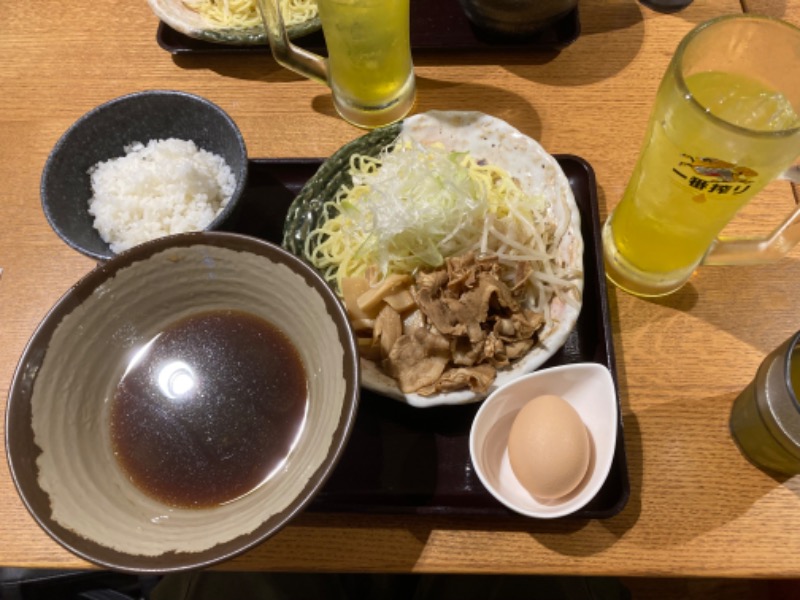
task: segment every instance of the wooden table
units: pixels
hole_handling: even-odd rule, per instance
[[[305,515],[271,540],[220,569],[351,571],[800,577],[800,479],[777,480],[752,467],[735,448],[726,427],[731,404],[767,352],[799,328],[800,248],[772,266],[702,268],[683,290],[663,300],[647,301],[609,290],[631,486],[630,501],[620,514],[608,520],[539,522],[433,517]],[[334,115],[328,90],[278,67],[267,55],[173,57],[155,44],[156,21],[145,2],[39,2],[7,2],[0,37],[0,182],[0,397],[4,403],[13,371],[28,338],[48,309],[94,263],[68,248],[50,229],[39,206],[38,184],[45,157],[64,130],[87,110],[113,97],[147,88],[172,88],[200,94],[221,105],[242,128],[251,157],[324,157],[361,133]],[[679,14],[659,14],[630,0],[582,0],[582,36],[561,53],[421,53],[415,56],[419,85],[417,109],[476,109],[495,114],[537,139],[552,153],[572,153],[587,159],[596,170],[601,216],[617,203],[636,158],[657,84],[679,39],[696,24],[717,15],[742,11],[737,0],[697,1]],[[40,531],[19,501],[4,460],[0,480],[0,565],[62,568],[87,566]],[[795,199],[788,183],[774,183],[747,211],[748,218],[767,228],[773,213],[788,210]],[[799,0],[748,0],[747,10],[769,12],[800,24]]]

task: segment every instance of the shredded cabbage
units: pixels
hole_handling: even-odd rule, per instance
[[[306,257],[340,293],[342,278],[370,273],[380,279],[391,273],[413,273],[419,269],[442,266],[446,257],[463,255],[470,251],[485,255],[497,255],[512,279],[520,262],[532,262],[528,283],[534,306],[545,311],[554,293],[561,296],[577,274],[568,272],[557,254],[558,244],[566,229],[555,230],[548,199],[527,195],[506,171],[462,152],[452,152],[439,145],[427,146],[409,141],[391,146],[375,158],[354,153],[350,160],[351,187],[344,187],[325,206],[325,219],[308,237],[305,248]]]

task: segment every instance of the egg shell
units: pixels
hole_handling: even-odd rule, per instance
[[[589,435],[585,425],[572,405],[560,397],[553,395],[541,395],[526,403],[515,418],[508,437],[508,457],[512,471],[523,487],[534,497],[545,499],[560,498],[571,492],[580,484],[587,472],[591,454]]]

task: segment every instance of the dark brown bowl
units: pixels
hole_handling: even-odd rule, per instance
[[[132,572],[169,572],[201,568],[226,560],[268,539],[304,509],[327,480],[348,441],[358,404],[360,375],[355,341],[344,309],[325,282],[306,264],[278,246],[239,234],[215,232],[182,234],[151,241],[119,255],[90,272],[60,299],[36,330],[22,356],[11,385],[6,414],[6,451],[12,476],[22,500],[36,521],[53,539],[82,558],[107,568]],[[200,509],[168,507],[145,494],[130,482],[114,457],[109,436],[109,400],[136,351],[177,318],[219,308],[245,311],[273,323],[289,337],[306,368],[309,400],[300,435],[284,466],[252,492],[220,506]]]

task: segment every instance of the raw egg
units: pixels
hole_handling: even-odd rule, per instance
[[[520,483],[532,496],[542,499],[554,499],[562,497],[576,489],[587,473],[591,452],[589,434],[577,411],[563,398],[553,395],[542,395],[531,400],[519,411],[512,424],[508,440],[508,456],[511,469]]]

